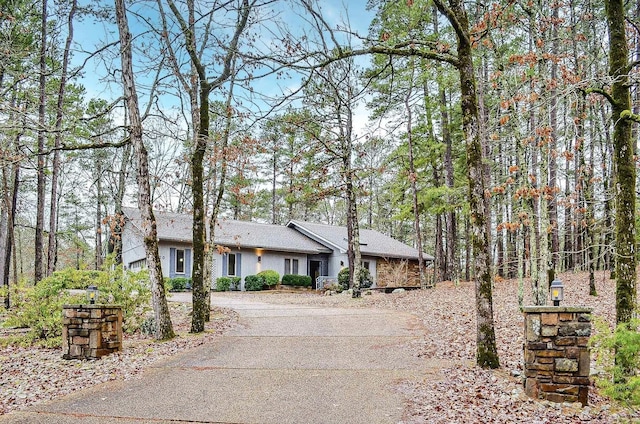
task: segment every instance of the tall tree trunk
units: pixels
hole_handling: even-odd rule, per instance
[[[201,59],[202,52],[197,51],[195,43],[196,38],[195,29],[191,17],[187,23],[173,1],[169,0],[168,4],[180,27],[182,34],[185,38],[185,45],[193,70],[193,82],[197,81],[199,90],[198,121],[195,144],[190,160],[191,165],[193,204],[193,239],[192,300],[193,308],[191,328],[192,333],[203,332],[210,307],[207,303],[207,291],[204,286],[206,251],[205,211],[204,194],[204,170],[203,163],[209,138],[210,112],[210,105],[209,96],[211,91],[222,86],[231,77],[233,61],[236,56],[240,37],[247,25],[249,14],[253,5],[249,0],[242,0],[233,36],[228,45],[227,51],[223,59],[223,68],[217,78],[211,81],[207,77],[206,68]],[[192,18],[195,8],[193,0],[188,0],[187,7]]]
[[[601,158],[603,158],[602,165],[602,171],[603,175],[602,182],[602,189],[605,194],[604,209],[604,228],[602,238],[602,243],[604,246],[604,268],[612,274],[614,274],[612,265],[616,263],[612,260],[613,238],[613,229],[611,205],[612,201],[610,194],[610,187],[611,173],[608,158],[612,157],[610,151],[611,147],[609,127],[606,120],[603,116],[603,122],[605,138],[605,142],[602,148]],[[601,113],[604,115],[604,111]]]
[[[114,215],[110,227],[110,238],[108,248],[108,253],[113,253],[114,257],[114,261],[117,265],[122,264],[122,231],[124,227],[124,215],[122,209],[125,192],[127,175],[127,170],[131,153],[131,143],[127,143],[122,150],[122,158],[118,175],[118,182],[116,194],[114,200]],[[125,115],[125,128],[126,126],[126,113]]]
[[[203,186],[203,165],[209,134],[209,95],[211,87],[204,78],[200,83],[200,104],[199,129],[195,147],[191,157],[193,208],[193,260],[192,283],[193,310],[191,332],[196,333],[203,332],[206,319],[206,310],[208,306],[206,302],[204,284],[205,241],[205,218]]]
[[[37,133],[37,195],[35,236],[34,279],[36,284],[43,278],[44,258],[44,219],[46,180],[45,175],[46,157],[45,153],[46,123],[46,104],[47,98],[46,94],[47,70],[46,60],[47,48],[47,0],[42,0],[41,32],[39,66],[39,94],[38,117],[39,127]]]
[[[277,183],[277,149],[275,145],[272,154],[272,183],[271,198],[272,196],[271,203],[271,223],[275,225],[278,223],[276,211]]]
[[[537,288],[536,305],[546,305],[547,297],[549,290],[549,278],[552,272],[551,256],[549,250],[549,230],[550,226],[548,201],[556,194],[552,192],[547,184],[549,180],[549,161],[552,160],[551,141],[548,139],[540,143],[541,147],[541,162],[540,171],[541,189],[539,198],[540,204],[540,226],[539,235],[540,239],[539,244],[540,259],[539,263],[540,265]]]
[[[584,229],[581,224],[584,220],[584,214],[583,210],[584,202],[584,187],[583,180],[584,176],[582,171],[579,166],[584,163],[584,156],[585,132],[584,121],[582,117],[584,106],[584,101],[577,107],[575,119],[577,120],[576,128],[575,153],[575,165],[576,169],[574,173],[574,207],[573,216],[574,226],[573,230],[574,238],[573,245],[574,249],[573,258],[574,269],[583,270],[584,264],[584,253],[585,246]]]
[[[345,180],[345,186],[347,206],[347,224],[349,271],[350,281],[352,289],[352,297],[356,298],[361,296],[361,287],[360,276],[362,265],[360,245],[360,237],[357,204],[357,198],[354,177],[354,171],[352,167],[353,132],[353,115],[352,106],[350,103],[346,105],[346,122],[343,123],[343,118],[339,109],[337,115],[337,120],[340,124],[340,132],[342,156],[342,170]],[[349,102],[353,99],[347,95],[347,101]]]
[[[446,262],[445,280],[458,281],[458,257],[457,252],[458,248],[457,233],[457,215],[453,205],[453,200],[449,194],[447,197],[448,209],[446,213]],[[445,184],[450,191],[453,191],[455,185],[453,159],[453,141],[451,136],[448,110],[447,109],[448,101],[445,88],[440,84],[440,109],[442,125],[442,137],[445,145],[444,166]]]
[[[5,300],[5,306],[7,310],[11,307],[9,285],[10,261],[12,251],[14,256],[13,260],[14,266],[14,282],[17,283],[18,279],[15,270],[17,267],[15,243],[15,219],[18,201],[18,197],[20,178],[20,166],[18,162],[13,165],[10,209],[8,209],[7,232],[7,242],[5,254],[5,260],[3,272],[3,281],[7,289]]]
[[[633,318],[637,304],[636,281],[636,271],[637,263],[635,245],[636,228],[635,223],[636,184],[635,149],[631,134],[631,110],[628,53],[628,48],[625,30],[625,13],[623,0],[605,0],[607,19],[609,30],[609,73],[613,81],[611,89],[612,119],[614,126],[613,140],[616,175],[616,317],[617,323],[628,322]]]
[[[462,0],[449,0],[450,9],[445,6],[442,0],[435,0],[439,10],[447,17],[456,33],[458,45],[458,70],[460,78],[463,127],[466,142],[469,191],[471,238],[474,260],[474,271],[477,318],[477,333],[476,340],[477,346],[476,363],[483,368],[495,368],[500,367],[496,344],[493,316],[491,255],[490,238],[487,227],[487,212],[489,199],[486,195],[486,176],[480,125],[474,64],[471,38],[467,14]]]
[[[73,22],[77,8],[77,0],[72,0],[68,18],[68,31],[63,54],[61,73],[57,97],[54,145],[56,149],[53,153],[51,176],[51,184],[48,245],[47,266],[47,275],[51,275],[56,270],[57,256],[57,241],[58,197],[58,179],[60,171],[60,153],[59,149],[61,145],[64,132],[62,130],[65,97],[68,74],[68,68],[71,45],[73,40],[74,32]]]
[[[95,253],[94,263],[96,271],[102,267],[102,224],[102,173],[102,168],[100,159],[96,159],[95,163],[97,179],[96,180],[96,212],[95,219],[96,217],[95,248]]]
[[[539,151],[537,147],[539,142],[536,136],[532,136],[534,141],[529,147],[531,156],[531,160],[528,178],[531,189],[531,193],[528,199],[531,206],[529,217],[530,224],[529,233],[530,265],[529,263],[534,304],[540,305],[539,295],[544,292],[540,286],[540,274],[547,271],[541,265],[541,252],[540,231],[541,225],[540,196],[533,193],[540,192],[539,188],[541,184],[538,171],[539,165]],[[529,113],[529,134],[537,134],[538,121],[536,113],[538,109],[534,103],[531,103]],[[529,45],[530,51],[534,51],[534,39],[536,32],[536,18],[532,13],[529,23]],[[531,78],[529,82],[529,87],[532,94],[536,92],[535,79]]]
[[[11,305],[9,288],[10,284],[11,256],[13,251],[14,237],[15,216],[17,204],[17,199],[19,179],[19,163],[15,162],[11,168],[7,167],[3,167],[2,172],[2,189],[3,195],[0,210],[0,251],[2,252],[0,258],[0,285],[6,288],[3,303],[5,308],[9,309]]]
[[[1,181],[2,185],[0,191],[2,195],[0,205],[0,286],[5,288],[6,290],[2,296],[2,302],[7,310],[9,307],[9,276],[11,256],[11,244],[12,242],[9,229],[11,225],[10,218],[10,200],[9,176],[10,168],[4,165],[1,170]]]
[[[447,260],[444,243],[445,239],[444,230],[445,224],[442,222],[446,220],[444,213],[438,211],[435,215],[434,237],[435,236],[433,256],[434,256],[433,265],[433,284],[443,281],[447,278]],[[425,109],[425,113],[428,135],[429,139],[436,143],[436,136],[434,132],[434,127],[431,110],[431,103],[428,84],[425,80],[422,87]],[[442,178],[440,174],[440,161],[435,157],[431,164],[433,171],[433,187],[440,187],[442,183]],[[445,116],[441,116],[442,121],[441,125],[443,134],[443,139],[446,139],[445,134],[448,133],[448,116],[445,121]],[[438,33],[437,19],[434,19],[434,32]],[[438,12],[434,5],[433,15],[436,17]],[[445,114],[447,113],[445,108]]]
[[[232,67],[234,71],[231,76],[229,92],[228,91],[225,107],[226,116],[225,121],[225,125],[222,136],[222,144],[219,148],[219,154],[215,154],[216,160],[219,158],[221,162],[219,180],[217,187],[217,193],[209,215],[209,235],[207,241],[204,263],[204,276],[205,304],[210,306],[211,300],[211,288],[215,277],[212,272],[213,270],[213,257],[215,250],[215,241],[216,225],[221,207],[225,191],[228,165],[226,154],[229,143],[234,114],[232,104],[234,94],[235,80],[235,59],[234,57]],[[210,322],[210,307],[205,307],[205,320]]]
[[[470,217],[465,217],[465,281],[471,281],[471,265],[472,267],[471,258],[472,254],[471,233]]]
[[[0,200],[0,286],[4,286],[6,289],[4,300],[4,308],[9,309],[11,305],[9,288],[10,284],[10,278],[12,255],[13,253],[13,259],[14,269],[17,268],[16,262],[15,235],[15,220],[18,198],[19,179],[20,171],[20,162],[14,159],[13,165],[2,167],[2,197]],[[22,119],[22,125],[13,143],[13,151],[17,159],[20,149],[20,140],[24,134],[26,127],[27,114],[25,112]],[[15,94],[11,100],[11,109],[16,111],[20,109],[19,104],[16,100]],[[10,120],[14,119],[15,115],[11,112]],[[14,283],[18,280],[14,272]]]
[[[571,160],[569,154],[565,159],[565,168],[564,166],[565,175],[564,186],[565,184],[564,195],[565,199],[564,214],[564,233],[563,256],[563,268],[565,271],[572,270],[574,266],[573,241],[574,226],[572,224],[572,208],[570,202],[573,187],[570,176],[571,174]],[[572,148],[570,140],[567,140],[566,150],[570,152]]]
[[[353,172],[350,165],[345,163],[343,170],[347,179],[346,184],[347,208],[348,251],[349,266],[352,291],[352,298],[360,297],[361,293],[360,275],[361,265],[360,240],[359,233],[359,227],[357,209],[357,200],[353,180]],[[350,163],[350,154],[347,159]]]
[[[142,226],[147,265],[149,272],[155,321],[155,338],[163,340],[173,338],[174,334],[165,294],[163,277],[158,247],[157,229],[151,201],[151,190],[149,176],[148,154],[143,141],[143,132],[134,77],[132,58],[132,38],[129,29],[124,0],[115,0],[116,17],[119,33],[121,49],[122,75],[125,96],[129,113],[130,126],[129,133],[137,162],[138,204],[143,222]]]
[[[548,281],[553,281],[559,262],[559,256],[560,252],[559,245],[558,211],[557,196],[557,162],[556,158],[557,154],[558,124],[558,101],[557,84],[552,84],[557,81],[558,64],[556,60],[551,60],[551,65],[550,76],[552,83],[550,93],[550,110],[549,110],[551,133],[548,149],[548,187],[549,187],[547,204],[548,210],[548,218],[550,230],[550,255],[547,269]],[[559,22],[559,5],[552,8],[552,31],[551,54],[554,59],[558,56],[559,46],[558,28]]]
[[[444,256],[445,258],[443,243],[444,237],[443,233],[442,214],[436,214],[435,219],[435,229],[434,255],[433,270],[434,274],[433,278],[434,284],[443,281],[444,274],[443,269],[445,268],[444,263]]]
[[[582,167],[584,174],[585,212],[585,227],[584,225],[586,244],[586,258],[589,275],[589,294],[592,296],[597,296],[597,292],[595,282],[595,263],[594,252],[596,248],[594,243],[595,237],[595,232],[594,228],[595,224],[594,213],[593,189],[594,163],[594,148],[596,137],[594,125],[590,129],[589,164],[583,163]]]
[[[495,243],[496,251],[496,275],[500,277],[505,277],[506,273],[505,244],[505,228],[496,228],[496,239]],[[505,180],[505,175],[504,153],[501,145],[497,146],[498,151],[497,160],[495,161],[497,165],[497,172],[496,179],[499,183]],[[504,196],[499,196],[495,202],[496,218],[496,222],[499,227],[505,221],[504,208],[503,209],[504,200]]]
[[[445,184],[449,190],[453,190],[455,185],[454,175],[453,156],[452,152],[453,146],[453,141],[451,136],[448,106],[449,102],[445,85],[439,78],[437,81],[440,100],[439,106],[440,110],[442,140],[445,146],[444,159],[444,172]],[[457,281],[459,277],[458,274],[458,263],[457,252],[458,248],[457,233],[457,219],[456,212],[452,205],[452,199],[447,195],[448,208],[445,214],[446,236],[446,248],[445,259],[441,262],[444,266],[442,277],[444,280]],[[434,36],[439,36],[439,26],[437,12],[437,8],[434,4],[433,11]]]
[[[413,93],[413,75],[415,65],[411,59],[411,66],[410,87],[405,97],[404,101],[406,113],[407,124],[408,157],[409,161],[409,178],[412,194],[412,200],[414,219],[414,224],[416,247],[418,250],[418,263],[420,287],[425,290],[428,286],[424,267],[424,256],[422,244],[422,234],[420,222],[420,214],[418,198],[417,177],[414,161],[414,147],[412,121],[412,112],[410,102],[411,97]]]

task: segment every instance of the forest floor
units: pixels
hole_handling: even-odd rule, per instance
[[[425,329],[424,337],[408,346],[414,355],[438,359],[458,359],[467,366],[440,370],[442,378],[423,381],[415,384],[401,384],[399,388],[407,398],[404,423],[537,423],[640,423],[640,410],[632,410],[615,404],[599,394],[597,387],[592,385],[589,396],[589,405],[583,408],[580,404],[559,404],[536,401],[524,395],[522,384],[523,365],[524,321],[518,305],[519,284],[516,279],[495,282],[493,297],[496,338],[501,368],[497,370],[484,370],[474,365],[476,348],[476,323],[474,285],[469,281],[456,285],[450,282],[441,283],[431,290],[416,290],[393,294],[374,293],[355,301],[347,295],[319,296],[310,294],[285,296],[276,292],[261,292],[259,300],[267,302],[313,304],[341,307],[373,307],[415,313],[420,319]],[[600,320],[612,326],[615,322],[615,281],[608,279],[608,273],[598,272],[595,277],[598,296],[589,296],[588,273],[566,273],[559,276],[565,285],[563,306],[584,306],[592,308],[594,320]],[[524,305],[532,305],[530,281],[525,280],[523,285]],[[592,355],[592,372],[599,372],[594,355]]]
[[[475,352],[475,304],[473,284],[466,282],[456,285],[449,282],[441,283],[434,289],[423,291],[417,290],[394,294],[374,293],[355,300],[348,295],[321,296],[314,292],[287,293],[278,291],[216,294],[223,296],[250,296],[262,302],[319,305],[338,307],[370,307],[404,311],[416,314],[424,325],[424,337],[406,346],[413,355],[457,360],[466,365],[440,371],[442,378],[410,383],[400,383],[397,388],[407,397],[403,423],[450,423],[455,422],[482,423],[490,422],[503,423],[614,423],[625,422],[640,423],[640,411],[622,408],[600,395],[596,387],[591,387],[588,406],[534,401],[524,395],[520,377],[522,373],[523,318],[517,302],[518,281],[507,280],[494,283],[494,311],[497,343],[501,365],[499,370],[484,370],[474,366]],[[232,310],[214,308],[211,321],[204,335],[188,335],[190,305],[170,302],[173,323],[180,337],[167,342],[156,342],[140,335],[126,336],[124,351],[97,361],[68,361],[61,359],[61,349],[10,347],[0,349],[0,414],[60,396],[75,390],[108,380],[136,378],[143,370],[159,360],[207,342],[231,326],[237,318]],[[565,305],[591,307],[596,318],[612,324],[615,320],[615,284],[602,273],[597,274],[598,297],[589,296],[587,273],[560,275],[565,285]],[[531,304],[529,283],[524,281],[524,305]],[[592,370],[597,372],[596,362],[592,360]]]

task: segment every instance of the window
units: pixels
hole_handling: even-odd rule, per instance
[[[176,262],[175,267],[176,273],[183,274],[184,274],[185,270],[185,251],[182,249],[176,249]]]
[[[296,259],[285,258],[284,261],[284,274],[295,274],[297,275],[299,271],[299,261],[300,260]]]
[[[230,276],[236,276],[236,254],[232,253],[228,253],[230,254],[227,254],[227,275]]]
[[[362,263],[362,267],[367,270],[370,270],[370,262],[368,261],[363,261]]]
[[[129,269],[133,271],[144,269],[146,268],[146,259],[141,259],[130,263],[129,265]]]

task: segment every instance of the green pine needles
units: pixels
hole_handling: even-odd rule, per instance
[[[620,323],[613,331],[603,320],[595,320],[597,334],[591,338],[591,346],[596,355],[596,364],[605,372],[596,378],[596,382],[601,389],[602,393],[628,407],[640,406],[640,319],[636,318],[628,323]]]

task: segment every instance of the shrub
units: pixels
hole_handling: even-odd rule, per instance
[[[372,277],[368,269],[364,268],[360,268],[360,289],[372,287],[371,286],[373,282]],[[349,290],[349,268],[345,267],[340,270],[338,274],[338,283],[342,286],[343,290]]]
[[[220,292],[229,291],[230,289],[231,283],[231,279],[228,277],[218,277],[216,280],[216,291]]]
[[[61,345],[63,310],[63,304],[83,303],[85,296],[81,294],[70,295],[68,289],[61,278],[48,278],[41,280],[37,286],[28,286],[23,282],[14,287],[15,291],[12,295],[13,306],[9,311],[5,325],[10,327],[29,328],[25,341],[29,343],[37,342],[48,347],[56,347]]]
[[[245,277],[245,290],[248,291],[258,291],[263,290],[265,284],[264,283],[264,279],[262,276],[258,275],[249,275]]]
[[[241,277],[237,277],[233,276],[235,277],[229,277],[231,280],[230,290],[240,290],[241,288]]]
[[[241,277],[226,276],[228,277],[218,277],[216,280],[216,291],[222,292],[223,291],[236,290],[240,290],[240,285]]]
[[[311,287],[312,283],[312,280],[310,276],[301,275],[285,274],[282,278],[282,284],[286,285],[295,286],[307,287]]]
[[[597,332],[590,342],[596,355],[598,366],[603,368],[606,376],[596,378],[597,384],[603,389],[603,393],[615,400],[632,407],[640,405],[640,319],[636,319],[628,323],[619,323],[613,332],[607,324],[600,320],[595,321]]]
[[[104,282],[100,282],[97,284],[101,297],[111,303],[122,306],[123,310],[123,330],[129,332],[137,331],[144,320],[145,313],[151,310],[150,302],[151,296],[149,275],[147,270],[135,272],[127,271],[123,272],[121,265],[112,272],[106,274],[110,277]]]
[[[18,286],[12,294],[13,307],[8,314],[6,325],[15,327],[30,328],[27,336],[29,343],[37,342],[49,347],[56,347],[61,345],[63,305],[87,303],[85,293],[72,294],[71,289],[84,289],[91,284],[97,286],[100,292],[99,303],[114,303],[123,307],[123,330],[131,332],[137,330],[145,313],[149,308],[150,294],[148,276],[146,272],[133,273],[129,271],[123,272],[122,266],[109,271],[110,264],[106,264],[103,271],[91,271],[68,269],[58,271],[41,281],[35,286],[27,286],[23,283]]]
[[[182,291],[187,290],[191,288],[191,278],[183,277],[176,277],[168,280],[168,284],[170,292],[171,291]]]
[[[264,281],[264,284],[269,287],[272,287],[278,284],[280,280],[280,276],[278,272],[274,270],[265,270],[261,272],[256,275],[263,277]]]

